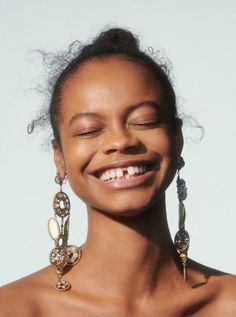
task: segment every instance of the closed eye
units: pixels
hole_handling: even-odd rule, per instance
[[[160,125],[160,121],[158,120],[154,120],[156,121],[140,122],[134,123],[130,123],[129,126],[136,126],[142,128],[155,128],[159,126]]]
[[[79,132],[74,133],[73,136],[76,137],[87,138],[94,137],[99,135],[103,132],[103,128],[100,128],[98,129],[86,131],[82,131],[78,133]]]

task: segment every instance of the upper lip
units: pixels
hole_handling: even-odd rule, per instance
[[[96,175],[94,176],[98,176],[100,175],[107,170],[118,168],[121,168],[131,166],[136,166],[153,165],[155,164],[159,161],[155,160],[127,160],[123,161],[119,161],[110,163],[105,165],[100,168],[95,170],[92,174]]]

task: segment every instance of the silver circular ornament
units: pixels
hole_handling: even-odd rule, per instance
[[[67,252],[67,265],[72,266],[76,265],[80,260],[82,255],[82,251],[76,246],[74,245],[70,245],[66,248]]]

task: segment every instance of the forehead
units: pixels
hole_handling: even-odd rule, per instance
[[[86,108],[86,111],[94,111],[95,108],[102,107],[103,110],[108,109],[120,109],[124,106],[141,102],[145,100],[152,100],[160,102],[161,96],[161,92],[159,84],[150,70],[140,63],[131,61],[121,57],[108,57],[110,58],[97,59],[86,62],[80,66],[78,70],[67,79],[63,86],[61,97],[62,115],[64,111],[79,111]]]

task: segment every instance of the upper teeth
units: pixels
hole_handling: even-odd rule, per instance
[[[135,174],[141,174],[145,173],[146,169],[146,167],[144,166],[128,166],[130,167],[119,168],[107,170],[105,172],[104,171],[100,177],[101,180],[106,181],[110,179],[122,178],[124,176],[124,172],[128,172],[127,173],[125,176],[125,178],[129,178],[131,176]]]

